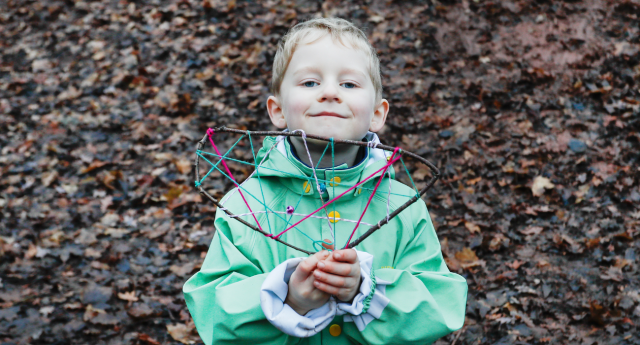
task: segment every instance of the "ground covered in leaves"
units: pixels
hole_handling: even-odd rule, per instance
[[[319,15],[345,17],[364,27],[381,58],[385,98],[391,102],[389,121],[382,134],[384,142],[418,152],[438,165],[444,174],[426,198],[450,269],[464,275],[470,286],[465,327],[439,343],[472,344],[640,344],[640,276],[638,269],[640,214],[640,4],[639,0],[537,1],[263,1],[182,0],[178,1],[8,1],[0,7],[0,344],[158,344],[199,342],[181,293],[182,283],[199,268],[213,234],[214,208],[194,192],[192,167],[195,145],[209,126],[226,125],[254,130],[272,129],[264,109],[276,41],[296,22]],[[220,179],[217,194],[227,188]]]

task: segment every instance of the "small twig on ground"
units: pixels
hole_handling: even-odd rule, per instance
[[[451,344],[451,345],[455,345],[458,339],[465,330],[466,328],[466,326],[463,327],[463,328],[458,331],[454,339]]]

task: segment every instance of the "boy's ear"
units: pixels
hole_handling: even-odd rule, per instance
[[[287,128],[286,120],[284,116],[283,110],[277,97],[273,96],[270,96],[267,101],[267,109],[271,120],[274,125],[278,128]]]
[[[374,113],[371,121],[369,130],[372,132],[376,132],[382,129],[385,123],[386,119],[389,109],[389,103],[386,99],[382,99],[378,106],[374,109]]]

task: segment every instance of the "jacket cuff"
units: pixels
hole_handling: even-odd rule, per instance
[[[336,313],[336,303],[333,298],[319,308],[311,310],[303,316],[300,315],[284,302],[288,293],[288,283],[291,276],[300,262],[305,258],[294,258],[285,261],[274,268],[267,276],[261,287],[260,295],[261,303],[261,307],[267,320],[277,328],[286,334],[297,337],[309,337],[315,335],[327,326],[332,320]]]
[[[378,278],[376,278],[372,269],[373,255],[356,249],[361,269],[362,282],[359,292],[354,298],[352,303],[337,303],[337,315],[345,315],[343,319],[346,322],[354,322],[359,331],[363,331],[368,323],[380,317],[382,312],[390,301],[385,294],[386,286],[391,283]]]

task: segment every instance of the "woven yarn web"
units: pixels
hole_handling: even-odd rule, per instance
[[[257,161],[254,143],[254,137],[250,131],[245,131],[223,155],[214,141],[215,130],[210,127],[196,151],[197,159],[201,159],[211,166],[201,178],[198,172],[198,160],[196,160],[196,169],[198,178],[194,186],[204,192],[203,184],[215,172],[232,182],[236,188],[219,203],[206,193],[219,208],[233,218],[259,231],[267,238],[281,242],[306,253],[311,252],[292,246],[281,240],[281,236],[294,229],[309,240],[315,250],[322,250],[322,244],[333,245],[337,248],[348,248],[359,226],[380,227],[385,224],[398,213],[391,206],[391,195],[407,197],[408,203],[403,206],[416,201],[435,180],[436,176],[422,192],[418,189],[402,157],[403,151],[398,146],[392,151],[384,151],[388,161],[384,166],[353,185],[340,182],[341,187],[347,187],[346,191],[336,196],[335,191],[336,184],[319,178],[317,172],[319,164],[327,154],[331,157],[331,167],[322,169],[335,171],[335,139],[329,138],[322,154],[317,163],[313,161],[307,142],[307,135],[301,130],[292,131],[291,134],[299,134],[304,145],[312,173],[308,176],[301,174],[294,174],[263,165],[271,153],[286,136],[278,136],[274,144],[269,148],[260,162]],[[322,206],[307,214],[296,212],[305,194],[301,193],[295,205],[286,206],[286,209],[272,209],[265,197],[260,171],[266,169],[276,171],[288,177],[306,180],[305,186],[310,185],[315,187],[319,194]],[[335,211],[336,201],[348,193],[353,193],[356,188],[369,193],[368,201],[357,219],[340,218]],[[391,170],[399,160],[416,194],[409,195],[393,192],[391,188]],[[333,242],[327,242],[322,239],[313,238],[305,231],[303,222],[309,218],[322,219],[328,223]],[[375,194],[382,196],[386,199],[386,217],[376,224],[364,223],[363,218]],[[230,157],[237,145],[245,138],[248,140],[253,162]],[[227,162],[233,162],[252,167],[254,171],[241,183],[236,179]],[[348,240],[341,246],[336,246],[336,228],[338,221],[353,224]],[[238,214],[224,205],[237,192],[249,211]],[[254,178],[258,181],[259,193],[252,192],[245,188],[246,182]],[[282,220],[286,226],[277,228],[271,222],[268,215],[272,215]],[[363,186],[378,174],[380,174],[374,188]],[[324,193],[327,188],[333,188],[333,198],[325,200]],[[388,190],[378,190],[383,179],[388,179]],[[208,138],[212,152],[203,150],[203,141]],[[247,200],[255,200],[260,208],[252,209]],[[257,219],[259,214],[266,214],[265,220],[262,224]],[[374,149],[379,145],[370,142],[366,144],[370,149]]]

